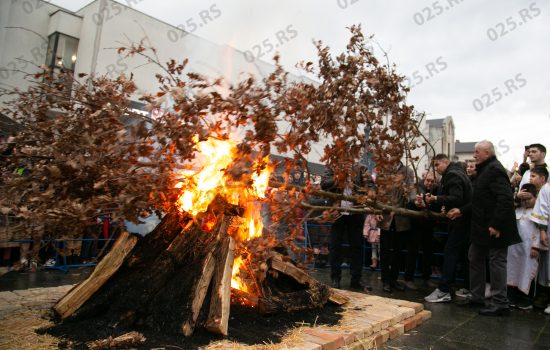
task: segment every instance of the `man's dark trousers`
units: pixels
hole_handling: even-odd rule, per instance
[[[402,240],[408,235],[410,231],[406,231],[400,232],[396,231],[394,222],[392,222],[389,230],[382,230],[380,238],[380,256],[381,276],[383,284],[391,284],[397,281],[401,263]]]
[[[433,239],[433,231],[434,225],[427,220],[419,219],[418,221],[414,222],[412,231],[408,234],[407,241],[407,251],[406,260],[405,281],[413,281],[415,275],[417,259],[420,245],[422,252],[422,278],[426,280],[430,279],[432,271]]]
[[[350,273],[352,282],[360,282],[362,270],[363,258],[363,232],[364,216],[359,214],[353,214],[351,215],[343,215],[336,220],[331,227],[330,246],[330,254],[331,276],[331,280],[340,280],[341,276],[342,252],[342,244],[346,236],[349,244]]]
[[[439,289],[444,292],[449,292],[450,284],[454,282],[456,274],[456,270],[459,262],[463,261],[464,250],[468,243],[469,238],[467,233],[460,230],[452,229],[448,229],[449,234],[444,249],[444,256],[440,282],[439,283]]]
[[[485,296],[486,268],[485,269],[486,257],[489,257],[489,266],[491,282],[492,302],[498,307],[508,307],[507,288],[507,247],[501,248],[492,248],[485,246],[472,243],[469,248],[470,270],[470,282],[472,297],[475,300],[484,300]]]

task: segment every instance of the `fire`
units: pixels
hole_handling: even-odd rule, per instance
[[[237,181],[225,172],[236,160],[237,149],[234,141],[211,138],[198,142],[198,138],[195,138],[197,151],[197,158],[200,164],[195,170],[180,173],[181,181],[175,185],[182,191],[177,201],[177,206],[180,211],[184,211],[194,216],[206,211],[209,205],[217,195],[221,195],[229,203],[241,206],[244,210],[242,224],[238,227],[235,239],[245,241],[262,235],[263,225],[260,200],[265,198],[269,177],[271,170],[270,166],[260,167],[260,163],[268,164],[267,157],[251,165],[252,173],[249,177],[243,176],[243,181]],[[245,291],[249,290],[239,276],[240,268],[247,262],[240,255],[234,259],[231,287]]]
[[[203,164],[199,171],[189,176],[184,175],[188,181],[186,184],[182,183],[175,185],[185,190],[178,200],[178,206],[180,210],[195,216],[207,210],[208,206],[225,182],[224,179],[224,170],[232,163],[233,159],[232,155],[235,150],[235,143],[228,140],[221,140],[210,138],[205,141],[197,142],[198,155],[199,155]]]
[[[235,258],[233,266],[232,273],[231,287],[235,289],[238,289],[242,291],[247,292],[249,291],[247,286],[243,282],[239,276],[239,272],[241,267],[244,263],[243,257],[239,256]]]

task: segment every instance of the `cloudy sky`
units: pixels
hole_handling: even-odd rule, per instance
[[[364,33],[375,35],[376,45],[388,53],[389,59],[410,82],[411,90],[408,101],[427,114],[429,119],[452,116],[455,122],[457,139],[463,142],[485,139],[493,141],[504,164],[508,166],[521,158],[523,145],[536,142],[550,146],[550,2],[523,0],[506,1],[498,0],[301,0],[121,0],[120,2],[173,25],[182,27],[195,34],[216,43],[230,45],[251,55],[269,61],[274,52],[278,51],[286,68],[292,71],[297,61],[314,59],[315,52],[312,40],[321,40],[339,52],[347,43],[349,32],[346,27],[361,23]],[[52,0],[53,3],[75,11],[92,1],[88,0]]]

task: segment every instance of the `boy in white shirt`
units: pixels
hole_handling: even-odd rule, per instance
[[[540,262],[538,278],[538,283],[545,288],[540,288],[541,291],[550,287],[550,255],[548,252],[548,236],[550,233],[549,223],[550,211],[550,184],[546,183],[548,179],[548,170],[544,167],[536,167],[531,170],[530,181],[533,184],[539,189],[539,193],[535,205],[531,214],[531,220],[534,222],[538,229],[540,234]],[[544,311],[545,313],[550,314],[550,305],[548,305]]]

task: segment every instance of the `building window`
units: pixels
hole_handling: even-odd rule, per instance
[[[70,70],[68,71],[74,72],[74,70],[77,58],[77,52],[79,40],[76,38],[68,36],[58,32],[51,34],[49,38],[48,48],[46,60],[47,65],[54,70],[59,69]]]
[[[55,77],[53,82],[59,87],[63,87],[61,94],[64,94],[69,97],[71,94],[73,83],[73,75],[77,58],[77,52],[79,40],[73,37],[57,32],[55,32],[48,37],[48,48],[46,58],[46,64]],[[59,75],[62,71],[66,74]]]

